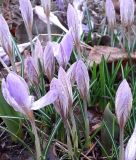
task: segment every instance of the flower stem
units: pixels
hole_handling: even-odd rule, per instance
[[[74,152],[76,155],[78,148],[78,140],[77,129],[75,119],[72,108],[69,113],[70,113],[70,116],[72,124],[72,138],[74,146]]]
[[[87,101],[85,100],[83,100],[84,109],[84,113],[85,117],[84,116],[85,129],[85,133],[86,145],[88,148],[90,136],[89,135],[89,121],[87,111]]]
[[[120,128],[120,147],[119,160],[124,160],[124,145],[123,141],[124,137],[124,128]]]
[[[41,150],[40,143],[37,131],[35,121],[35,119],[32,111],[31,116],[31,118],[29,118],[32,128],[33,134],[34,132],[35,140],[35,145],[37,157],[37,160],[40,160],[41,154]]]
[[[50,16],[48,16],[47,19],[47,26],[48,38],[50,42],[52,40],[51,35],[51,31],[50,20]]]
[[[67,141],[68,153],[71,159],[75,159],[73,157],[72,145],[70,135],[69,127],[68,120],[65,120],[64,125],[64,126],[66,130],[67,137]]]

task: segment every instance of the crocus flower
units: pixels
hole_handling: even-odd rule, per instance
[[[135,7],[134,0],[120,0],[120,10],[121,22],[123,26],[127,27],[131,26],[134,20],[134,13]]]
[[[60,10],[64,10],[64,0],[56,0],[57,5]]]
[[[136,158],[136,124],[134,130],[134,131],[129,140],[126,147],[125,152],[125,160],[135,160]]]
[[[34,100],[33,96],[30,95],[29,89],[27,84],[24,79],[15,73],[14,72],[10,72],[7,77],[7,78],[2,80],[2,92],[4,97],[8,104],[12,106],[15,110],[29,117],[32,110],[40,109],[41,108],[45,106],[49,105],[55,101],[57,97],[56,91],[54,90],[49,91],[46,95],[40,98],[39,100],[35,101]]]
[[[24,61],[24,69],[28,79],[30,82],[38,85],[39,81],[38,79],[39,75],[38,76],[38,71],[35,65],[34,60],[32,57],[33,56],[27,56]]]
[[[124,79],[119,86],[117,92],[116,91],[115,105],[115,109],[117,117],[117,118],[120,128],[124,128],[125,125],[130,114],[130,113],[132,106],[132,95],[131,90],[127,81],[125,80],[127,79]]]
[[[70,4],[68,6],[67,15],[67,19],[69,30],[71,27],[72,31],[72,36],[74,40],[76,46],[78,46],[80,42],[80,37],[83,31],[82,29],[82,25],[81,21],[82,23],[83,14],[84,13],[80,12],[76,9]]]
[[[12,56],[12,45],[11,36],[8,25],[7,24],[7,23],[2,15],[0,15],[0,38],[1,44],[5,52],[8,54],[9,58],[13,57]]]
[[[81,98],[85,100],[89,99],[88,98],[89,88],[89,76],[88,71],[86,65],[82,62],[84,61],[80,60],[76,62],[69,68],[69,69],[67,73],[69,78],[70,79],[72,84],[76,81],[80,94]]]
[[[54,104],[56,111],[60,114],[64,121],[65,119],[66,121],[68,114],[68,110],[69,108],[68,105],[69,107],[68,103],[68,99],[65,88],[64,87],[62,83],[59,79],[53,78],[50,85],[50,90],[55,90],[58,95],[57,99],[55,100]]]
[[[27,32],[29,36],[32,36],[32,32],[33,20],[33,11],[32,6],[30,0],[19,0],[21,13],[26,27]]]
[[[18,76],[16,73],[12,72],[10,72],[7,77],[5,81],[5,79],[2,80],[2,92],[5,99],[8,103],[9,104],[17,111],[22,113],[26,115],[29,115],[31,107],[31,105],[33,102],[33,96],[30,96],[29,90],[27,84],[22,77]]]
[[[68,63],[69,62],[73,47],[73,39],[71,35],[71,30],[69,30],[64,36],[61,42],[59,43],[55,43],[54,46],[54,55],[56,58],[60,66],[61,66],[65,69]]]
[[[73,101],[72,86],[70,80],[71,79],[68,79],[67,73],[65,71],[61,66],[59,69],[58,76],[58,78],[62,83],[64,87],[66,94],[68,98],[68,101],[69,107],[72,107]]]
[[[115,10],[112,0],[106,0],[105,7],[107,20],[108,20],[109,27],[113,29],[116,23],[116,19]]]
[[[39,66],[39,62],[38,64],[39,60],[41,64],[43,67],[43,48],[39,39],[37,39],[35,45],[33,57],[35,64],[38,70]]]
[[[44,65],[44,69],[45,73],[50,81],[51,81],[54,75],[55,67],[55,59],[53,51],[53,46],[52,42],[48,42],[44,50],[43,59]]]

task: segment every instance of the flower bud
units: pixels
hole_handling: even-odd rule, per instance
[[[17,111],[18,111],[26,115],[28,115],[31,109],[30,110],[31,106],[32,101],[33,103],[33,98],[34,97],[30,96],[29,90],[27,84],[24,79],[15,73],[14,72],[10,72],[7,77],[5,81],[5,79],[2,80],[2,92],[5,99],[8,103],[10,105]]]
[[[115,109],[117,118],[120,128],[124,128],[125,125],[129,117],[132,106],[132,95],[131,90],[127,81],[125,80],[127,79],[124,79],[119,86],[116,93],[115,104]]]
[[[120,0],[120,10],[121,22],[123,26],[127,27],[131,26],[134,20],[134,13],[135,7],[134,0]]]
[[[105,7],[107,20],[108,20],[109,27],[113,29],[115,27],[116,21],[115,9],[113,4],[112,0],[106,0]]]
[[[31,35],[32,37],[32,33],[33,19],[33,11],[32,6],[30,0],[19,0],[21,13],[24,21],[25,25],[28,35]]]
[[[134,131],[129,140],[126,147],[125,152],[125,160],[135,160],[136,158],[136,124],[135,127]]]

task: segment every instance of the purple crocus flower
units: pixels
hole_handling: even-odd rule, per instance
[[[68,98],[69,107],[72,107],[73,101],[72,86],[70,80],[71,79],[68,79],[67,73],[65,71],[61,66],[59,69],[58,76],[58,78],[62,83],[64,87],[66,94]]]
[[[32,6],[30,0],[19,0],[21,13],[25,24],[28,35],[32,35],[32,31],[33,21],[33,11]]]
[[[120,4],[120,13],[122,25],[125,25],[123,26],[127,27],[131,26],[134,20],[134,15],[135,7],[134,0],[119,0]]]
[[[64,10],[64,0],[56,0],[57,5],[60,10]]]
[[[81,98],[85,100],[89,99],[88,98],[89,90],[89,76],[88,71],[86,66],[82,60],[79,60],[73,64],[69,69],[67,73],[67,75],[70,80],[72,84],[76,81],[80,94]]]
[[[72,36],[75,43],[75,45],[79,45],[80,41],[80,37],[83,32],[82,27],[82,23],[83,13],[76,9],[70,4],[68,5],[67,16],[68,28],[71,29]]]
[[[12,72],[10,72],[7,77],[5,81],[5,79],[2,80],[2,92],[5,99],[8,103],[9,104],[17,111],[18,111],[26,115],[30,114],[29,113],[30,107],[31,109],[31,104],[33,101],[33,96],[30,96],[29,90],[27,84],[22,77],[18,76],[16,73]]]
[[[38,76],[38,71],[35,65],[34,60],[31,56],[27,56],[24,61],[24,66],[25,68],[24,69],[28,79],[31,83],[38,84],[39,82],[38,78],[39,74]]]
[[[130,113],[132,106],[132,95],[131,90],[127,81],[125,80],[127,79],[124,79],[119,86],[117,92],[116,91],[115,105],[115,109],[117,118],[120,128],[124,128],[125,125],[130,114]]]
[[[106,0],[105,6],[107,21],[108,19],[108,23],[111,29],[112,28],[113,29],[116,23],[116,18],[114,5],[112,1],[113,0]]]
[[[57,99],[58,95],[55,93],[58,93],[54,90],[49,91],[46,95],[40,98],[39,100],[35,101],[34,100],[33,96],[30,95],[29,89],[27,84],[24,79],[15,73],[14,72],[10,72],[7,77],[7,78],[2,80],[2,92],[4,97],[8,104],[12,106],[15,110],[31,118],[31,111],[34,110],[39,109],[52,103]]]
[[[54,55],[56,58],[60,66],[61,66],[65,69],[68,63],[69,62],[73,47],[73,39],[71,35],[71,28],[65,35],[62,40],[58,45],[58,43],[54,43]]]
[[[125,160],[135,160],[136,158],[136,124],[133,132],[133,133],[130,138],[127,144],[125,151]]]
[[[43,59],[44,69],[45,73],[47,76],[49,80],[50,81],[51,81],[54,75],[55,67],[55,58],[53,52],[53,46],[52,42],[48,42],[44,50]]]
[[[66,121],[68,114],[68,110],[69,108],[68,105],[69,107],[68,103],[68,99],[65,88],[64,87],[61,81],[60,80],[60,79],[53,78],[51,82],[50,87],[51,90],[55,90],[57,92],[58,96],[57,98],[54,102],[54,104],[56,111],[60,114],[64,121],[65,119]]]

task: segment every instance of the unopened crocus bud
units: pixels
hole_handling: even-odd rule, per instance
[[[47,77],[48,77],[49,81],[51,81],[54,75],[55,67],[55,58],[53,53],[53,49],[52,42],[48,42],[44,50],[43,58],[44,70]]]
[[[129,140],[126,147],[125,152],[125,160],[136,160],[136,124],[135,127],[134,131]]]
[[[24,65],[25,68],[24,69],[28,79],[31,83],[38,84],[39,83],[38,76],[38,72],[35,65],[34,60],[31,56],[28,56],[25,58]]]
[[[60,66],[61,66],[65,69],[68,63],[69,62],[73,47],[73,39],[71,34],[71,30],[69,30],[64,36],[61,42],[59,44],[55,43],[57,44],[54,44],[53,50],[54,48],[54,55],[56,58]]]
[[[67,73],[65,71],[61,66],[59,69],[58,76],[58,78],[62,83],[65,89],[68,99],[69,107],[72,107],[73,101],[72,86],[70,80],[71,79],[68,79]]]
[[[132,106],[132,95],[131,90],[127,81],[125,80],[127,79],[124,79],[119,86],[117,92],[116,91],[115,105],[115,109],[117,118],[120,128],[124,128],[125,125],[129,117]]]
[[[69,68],[67,75],[68,73],[68,78],[70,79],[72,84],[76,81],[80,94],[80,95],[83,100],[87,100],[88,99],[89,89],[89,77],[88,70],[86,66],[82,60],[80,60],[76,62]]]
[[[31,103],[33,102],[33,98],[34,97],[30,96],[29,90],[27,84],[22,77],[21,77],[15,73],[14,72],[10,72],[7,77],[7,78],[2,80],[2,92],[5,99],[8,103],[10,105],[17,111],[20,112],[25,115],[29,116],[31,108]]]
[[[82,20],[83,16],[82,12],[78,12],[77,9],[76,9],[70,4],[68,5],[67,16],[67,20],[69,29],[73,30],[72,31],[72,36],[74,40],[76,46],[79,46],[80,41],[80,37],[83,31],[82,28]]]
[[[3,16],[1,14],[0,16],[0,39],[2,47],[7,54],[8,54],[8,55],[10,59],[13,55],[12,54],[12,45],[11,36],[8,25]]]
[[[38,72],[39,72],[39,60],[43,68],[43,48],[39,39],[38,38],[35,44],[34,52],[33,56],[34,62]]]
[[[116,21],[115,9],[113,4],[112,0],[106,0],[105,7],[107,20],[108,20],[109,27],[112,29],[115,27]]]
[[[29,38],[32,38],[32,33],[33,19],[33,11],[32,6],[30,0],[19,0],[21,13],[24,21],[27,32],[29,36]]]
[[[56,93],[58,93],[58,98],[55,100],[54,105],[54,106],[56,110],[61,116],[63,119],[64,120],[66,120],[68,116],[68,108],[69,110],[68,105],[69,107],[68,102],[68,98],[64,87],[62,83],[59,79],[53,78],[50,85],[50,89],[52,90],[56,90]]]
[[[120,11],[121,21],[122,25],[126,27],[130,27],[133,23],[134,19],[134,13],[135,7],[134,0],[120,0]]]

